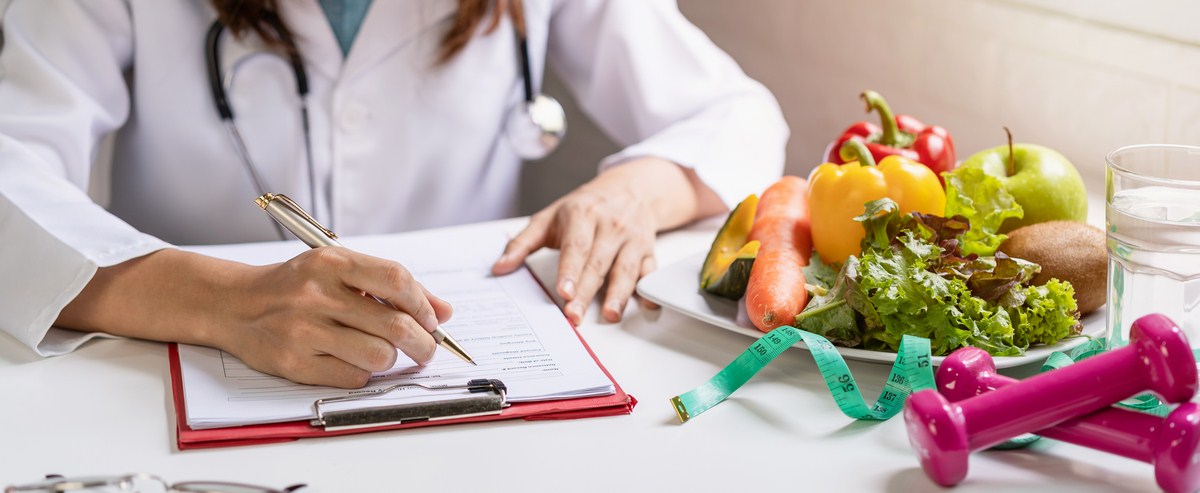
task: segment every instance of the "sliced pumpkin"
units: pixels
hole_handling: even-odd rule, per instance
[[[733,256],[721,275],[714,280],[706,287],[705,291],[716,295],[735,300],[741,299],[747,288],[751,270],[760,246],[760,242],[756,240],[747,243]]]
[[[758,242],[750,242],[754,245],[747,244],[747,238],[754,221],[759,196],[752,194],[740,203],[730,214],[714,240],[700,272],[700,287],[707,292],[733,299],[738,299],[743,295],[748,281],[750,267],[757,254]]]

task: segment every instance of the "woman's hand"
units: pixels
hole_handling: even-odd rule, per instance
[[[285,263],[257,267],[176,250],[163,250],[99,270],[82,292],[60,312],[56,326],[153,340],[178,342],[216,347],[237,356],[252,368],[301,383],[356,388],[366,384],[372,372],[388,370],[397,361],[397,348],[418,363],[425,363],[433,356],[436,344],[429,333],[451,316],[451,305],[427,292],[402,265],[333,246],[306,251]],[[381,304],[363,293],[370,293],[396,307]]]
[[[611,322],[619,321],[639,279],[655,269],[653,246],[657,229],[652,206],[627,187],[603,186],[589,182],[530,217],[530,224],[507,244],[505,253],[494,266],[494,273],[506,274],[519,267],[527,255],[544,246],[561,249],[556,290],[565,302],[564,311],[574,324],[579,324],[590,303],[607,278],[608,284],[602,310],[605,319]]]
[[[702,185],[691,171],[662,159],[642,158],[615,166],[531,216],[529,225],[508,243],[505,252],[492,268],[495,274],[506,274],[518,268],[529,254],[543,247],[561,249],[556,290],[565,302],[564,311],[573,323],[580,324],[590,303],[606,281],[608,285],[603,299],[602,314],[610,323],[619,321],[639,279],[656,269],[653,246],[657,232],[675,227],[695,219],[720,212],[724,207],[715,194]]]
[[[425,363],[433,357],[436,344],[430,333],[451,316],[450,304],[430,294],[401,264],[336,247],[326,247],[307,251],[284,263],[260,268],[247,285],[246,297],[239,302],[233,299],[236,330],[224,332],[216,344],[254,368],[299,382],[349,387],[363,387],[372,373],[390,369],[397,360],[397,348],[417,363]],[[369,293],[393,306],[384,305],[363,293]]]

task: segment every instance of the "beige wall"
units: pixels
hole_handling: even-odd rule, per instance
[[[818,162],[825,146],[846,126],[864,116],[857,94],[866,87],[882,92],[895,110],[950,129],[962,157],[1003,142],[1002,125],[1012,128],[1017,140],[1048,145],[1066,154],[1084,174],[1090,192],[1102,192],[1104,154],[1121,145],[1153,142],[1200,144],[1200,31],[1193,27],[1200,14],[1200,1],[1177,0],[680,0],[680,10],[737,60],[748,74],[766,84],[778,98],[793,132],[788,145],[787,172],[804,175]],[[531,208],[589,176],[597,160],[608,150],[606,140],[574,114],[566,147],[548,160],[526,167],[533,188],[525,203]]]
[[[787,172],[804,175],[816,164],[825,145],[850,123],[864,117],[856,94],[867,87],[882,92],[896,110],[950,128],[962,156],[1002,143],[1001,126],[1010,126],[1019,141],[1035,142],[1058,149],[1076,162],[1093,194],[1103,189],[1103,155],[1121,145],[1164,141],[1200,145],[1200,30],[1194,27],[1200,16],[1200,1],[1181,0],[679,0],[681,10],[739,62],[747,73],[767,85],[779,100],[793,133],[788,145]],[[550,80],[546,91],[563,99],[571,113],[570,132],[562,149],[548,159],[525,167],[523,210],[530,213],[594,175],[596,162],[615,148],[573,106],[557,81]],[[1,13],[9,0],[0,0]]]

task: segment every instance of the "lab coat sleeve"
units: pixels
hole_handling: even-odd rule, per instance
[[[122,71],[131,64],[133,47],[129,6],[119,0],[15,0],[1,19],[5,44],[0,52],[0,315],[0,328],[41,355],[53,355],[71,351],[95,335],[51,327],[63,308],[79,293],[99,269],[169,246],[164,242],[137,231],[92,201],[86,193],[98,141],[124,123],[130,111],[130,96]]]
[[[782,174],[788,129],[777,102],[765,87],[745,75],[735,62],[681,14],[672,0],[568,0],[557,3],[552,13],[548,47],[549,67],[559,75],[587,114],[624,149],[602,161],[601,169],[638,157],[649,156],[662,158],[689,168],[730,207],[752,193],[760,193]]]

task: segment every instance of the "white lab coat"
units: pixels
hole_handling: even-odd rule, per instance
[[[207,86],[203,40],[215,13],[204,0],[14,0],[2,20],[6,40],[0,59],[0,328],[44,356],[74,350],[88,335],[51,327],[63,307],[77,295],[98,269],[177,244],[229,243],[278,239],[268,217],[251,203],[256,193],[220,122]],[[271,191],[287,193],[342,235],[394,232],[509,217],[515,213],[520,161],[501,131],[506,113],[523,98],[514,34],[507,20],[493,34],[475,37],[459,55],[442,66],[433,61],[456,8],[455,0],[375,0],[345,60],[316,0],[282,0],[282,17],[295,33],[309,74],[313,156],[318,197],[310,196],[293,74],[279,56],[252,56],[238,69],[230,99],[247,147]],[[690,168],[729,205],[764,188],[781,173],[787,129],[775,100],[679,13],[673,2],[652,0],[525,0],[534,87],[539,87],[547,58],[586,111],[624,150],[602,161],[601,168],[643,155],[660,157]],[[87,194],[99,140],[117,130],[109,206],[101,208]],[[259,51],[257,39],[239,41],[226,35],[221,53],[228,62]]]

